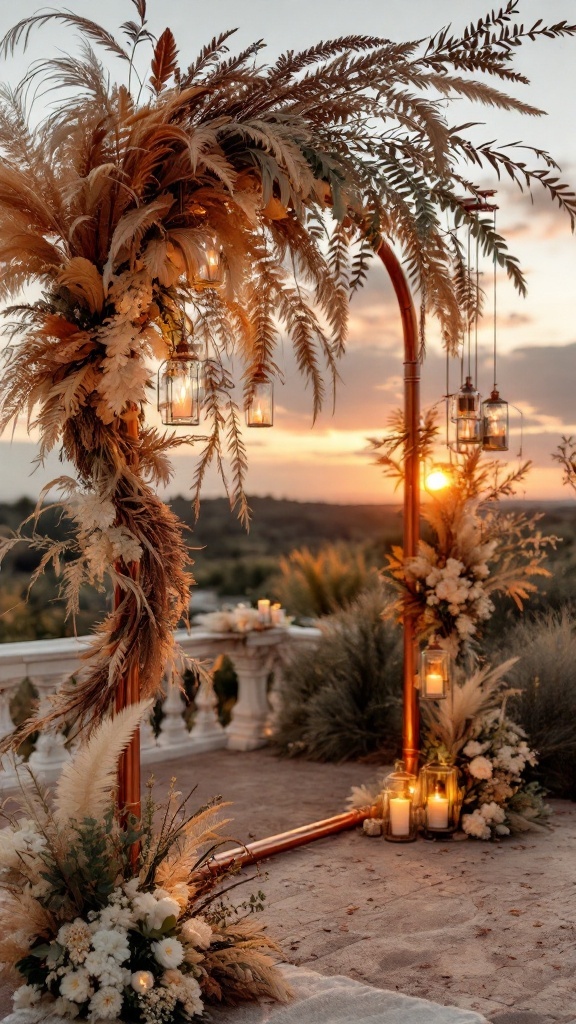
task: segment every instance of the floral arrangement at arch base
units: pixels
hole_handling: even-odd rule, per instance
[[[228,905],[224,884],[229,870],[206,866],[228,821],[218,818],[223,805],[210,804],[193,813],[187,813],[187,801],[172,786],[165,808],[155,807],[151,788],[142,820],[129,819],[127,827],[119,824],[111,799],[118,757],[149,705],[135,705],[99,726],[62,772],[51,801],[31,774],[27,786],[22,776],[19,815],[3,814],[9,825],[0,831],[0,957],[5,975],[17,985],[13,1005],[27,1021],[76,1018],[91,1021],[120,1021],[132,1024],[183,1024],[200,1019],[207,1005],[268,997],[285,1002],[290,993],[276,966],[279,948],[255,926],[250,914],[262,908],[263,893],[257,892],[236,909]],[[135,871],[130,852],[135,841],[141,846]]]

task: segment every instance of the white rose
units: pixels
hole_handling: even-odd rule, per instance
[[[178,967],[182,962],[184,958],[184,949],[180,941],[174,938],[166,938],[152,943],[152,951],[157,962],[162,966],[169,969]]]
[[[212,927],[201,917],[195,917],[187,920],[183,923],[181,930],[181,934],[184,940],[197,948],[206,949],[210,946],[212,935]]]
[[[147,915],[146,920],[147,926],[152,929],[160,929],[167,918],[173,917],[178,918],[180,913],[180,905],[176,900],[168,896],[159,899],[152,912]]]
[[[481,780],[486,780],[491,778],[493,773],[493,766],[490,760],[482,756],[477,756],[471,760],[468,766],[471,775],[475,778]]]

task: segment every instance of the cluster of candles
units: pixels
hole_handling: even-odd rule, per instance
[[[257,603],[258,619],[260,625],[269,627],[278,626],[284,626],[286,618],[286,613],[279,603],[271,604],[270,600],[266,599],[259,599]]]
[[[452,766],[432,762],[422,769],[419,778],[405,771],[403,762],[398,762],[395,771],[386,778],[384,793],[384,837],[393,842],[413,841],[416,837],[418,826],[422,827],[427,837],[448,836],[455,830],[458,818],[458,806],[459,798],[457,769]]]

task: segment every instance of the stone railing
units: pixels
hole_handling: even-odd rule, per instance
[[[176,639],[185,655],[200,662],[207,670],[194,699],[195,713],[192,727],[189,731],[184,717],[185,703],[178,682],[166,678],[160,730],[156,737],[149,720],[141,728],[142,762],[147,763],[225,747],[245,752],[264,745],[271,732],[275,710],[275,693],[281,679],[282,665],[295,647],[314,646],[320,633],[314,628],[291,627],[241,633],[211,633],[199,628],[177,632]],[[35,689],[41,706],[47,706],[50,696],[65,680],[82,673],[82,655],[89,642],[89,637],[0,644],[0,741],[14,730],[10,709],[12,696],[26,678]],[[70,755],[64,734],[56,728],[40,733],[28,763],[41,778],[54,779]],[[229,725],[224,729],[217,717],[217,703],[212,686],[210,669],[222,654],[230,658],[238,679],[238,694]],[[2,760],[4,770],[0,772],[0,788],[10,788],[16,779],[11,759],[5,756]],[[271,672],[273,676],[272,690],[268,685]]]

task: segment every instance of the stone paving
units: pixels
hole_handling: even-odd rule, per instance
[[[554,831],[495,843],[472,841],[444,843],[419,841],[401,846],[351,830],[268,859],[260,868],[246,868],[246,893],[262,887],[267,895],[264,918],[271,934],[281,941],[288,960],[327,975],[342,974],[373,985],[480,1012],[493,1024],[576,1024],[576,857],[576,804],[554,800]],[[232,802],[230,835],[237,841],[251,841],[342,812],[351,786],[371,779],[374,769],[362,764],[323,765],[294,760],[279,760],[268,749],[247,753],[217,751],[155,766],[158,797],[173,774],[183,792],[197,786],[193,800],[199,804],[217,793]],[[7,993],[1,993],[0,1017],[9,1011]]]

